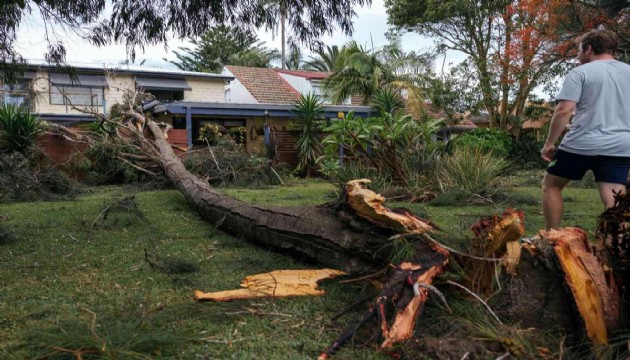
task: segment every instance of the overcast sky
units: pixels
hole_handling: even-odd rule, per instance
[[[386,13],[383,0],[373,0],[371,7],[359,7],[355,9],[357,16],[354,20],[354,33],[352,38],[370,49],[372,45],[377,48],[386,44],[385,34],[388,29]],[[126,50],[124,45],[113,45],[102,48],[95,47],[81,40],[79,36],[71,32],[61,35],[61,39],[66,44],[68,61],[104,64],[116,64],[126,59]],[[23,21],[20,27],[16,46],[19,52],[27,59],[42,59],[46,51],[45,30],[37,13]],[[163,58],[176,59],[172,51],[188,44],[187,40],[172,39],[165,45],[160,45],[147,47],[143,54],[138,48],[136,58],[137,64],[146,59],[145,66],[170,68],[174,65],[162,60]],[[432,41],[415,34],[405,34],[402,39],[403,49],[407,51],[422,51],[431,46]],[[326,36],[321,39],[327,45],[342,45],[351,39],[338,31],[332,36]],[[269,48],[280,48],[280,39],[267,32],[260,31],[258,34],[260,39],[264,41]],[[447,61],[458,61],[463,58],[452,53]]]

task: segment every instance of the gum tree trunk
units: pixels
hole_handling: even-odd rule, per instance
[[[219,229],[263,246],[273,247],[306,259],[314,260],[323,265],[352,273],[369,271],[382,264],[388,257],[388,250],[383,248],[389,236],[387,229],[380,229],[355,217],[352,213],[344,210],[342,206],[292,207],[265,206],[246,203],[220,193],[188,171],[173,151],[157,125],[151,121],[147,121],[147,126],[155,137],[155,144],[160,154],[160,160],[168,176],[189,203],[193,205],[205,220],[218,225]]]

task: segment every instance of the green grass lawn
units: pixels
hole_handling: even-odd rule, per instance
[[[327,294],[321,297],[251,300],[222,303],[196,303],[192,298],[193,290],[214,291],[237,288],[244,276],[279,269],[298,269],[315,267],[216,231],[193,211],[178,192],[172,190],[141,192],[122,187],[105,187],[71,201],[0,204],[0,228],[10,234],[0,239],[0,359],[72,359],[63,349],[97,350],[97,354],[84,353],[82,358],[146,359],[151,358],[208,359],[313,359],[338,336],[349,319],[360,315],[356,312],[334,323],[330,318],[369,289],[364,283],[342,284],[333,280],[323,284]],[[427,216],[448,232],[461,232],[480,217],[501,211],[510,206],[524,209],[528,234],[535,234],[542,226],[538,188],[518,186],[508,190],[514,197],[504,203],[469,206],[434,206],[430,204],[393,203],[392,206],[404,206]],[[230,188],[226,193],[249,202],[301,206],[336,200],[338,188],[323,181],[298,181],[290,186],[251,190]],[[592,232],[601,206],[595,189],[567,189],[566,225],[579,225]],[[347,346],[336,359],[377,359],[386,357],[369,348]],[[124,207],[110,206],[125,198]],[[153,266],[145,260],[146,251]]]

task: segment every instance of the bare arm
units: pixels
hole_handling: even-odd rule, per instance
[[[568,100],[562,100],[557,105],[552,118],[548,136],[545,144],[541,152],[542,158],[547,161],[551,161],[555,147],[555,143],[562,133],[566,126],[569,122],[572,114],[576,106],[576,102]]]

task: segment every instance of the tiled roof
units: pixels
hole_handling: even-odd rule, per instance
[[[299,92],[289,85],[274,69],[266,68],[259,68],[235,66],[226,66],[229,71],[234,75],[259,103],[276,104],[291,104],[298,100],[300,95]]]
[[[309,80],[322,80],[333,74],[331,72],[306,71],[298,70],[274,69],[276,72],[305,78]]]

